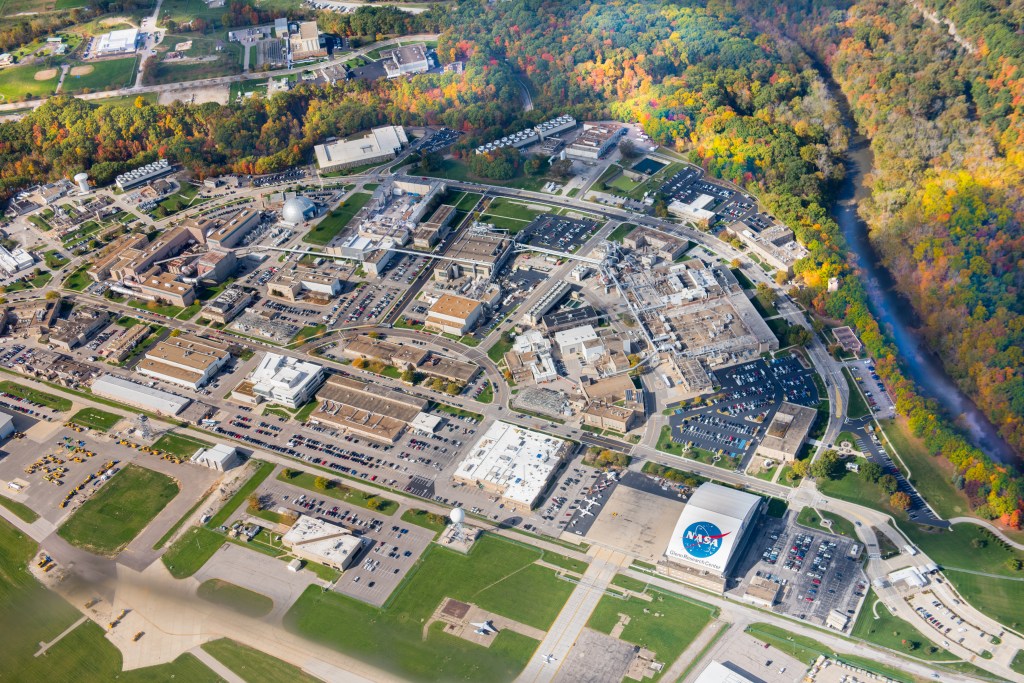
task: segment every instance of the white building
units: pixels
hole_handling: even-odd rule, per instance
[[[250,375],[249,379],[252,384],[252,392],[257,402],[263,400],[293,408],[298,408],[309,401],[323,382],[325,375],[322,366],[288,356],[267,353],[257,367]]]
[[[381,52],[381,62],[386,73],[388,79],[425,72],[429,70],[430,66],[425,43],[416,43]]]
[[[671,213],[684,219],[694,221],[709,221],[714,218],[715,213],[705,208],[713,202],[714,198],[710,195],[702,194],[689,203],[685,203],[678,200],[674,200],[667,206],[667,210]]]
[[[227,471],[241,464],[242,460],[239,455],[237,449],[231,446],[224,444],[218,444],[210,448],[205,448],[198,451],[191,459],[194,463],[222,472]]]
[[[735,671],[722,664],[717,661],[712,661],[701,673],[694,681],[694,683],[754,683],[760,679],[751,678]]]
[[[761,505],[762,497],[712,483],[704,483],[694,491],[680,516],[665,552],[666,560],[694,569],[706,571],[723,578],[740,554],[746,531],[750,528]]]
[[[9,251],[0,245],[0,267],[9,274],[13,275],[30,268],[34,265],[34,260],[31,254],[23,249],[19,248]]]
[[[297,557],[343,571],[349,567],[357,555],[362,545],[361,541],[346,528],[315,518],[302,515],[282,538],[282,542]]]
[[[6,439],[14,433],[15,429],[13,418],[14,417],[7,413],[0,412],[0,439]]]
[[[396,157],[408,140],[405,130],[400,126],[385,126],[373,129],[362,137],[319,145],[314,148],[319,169],[323,172],[330,172],[367,164],[387,161]]]
[[[504,504],[519,511],[529,511],[547,487],[571,447],[567,441],[541,433],[528,430],[506,422],[496,421],[487,430],[459,465],[454,475],[455,480],[473,485],[500,496]]]
[[[139,31],[135,28],[124,29],[112,31],[97,38],[96,46],[93,53],[97,56],[103,56],[117,54],[127,54],[134,53],[137,48],[139,36]]]
[[[563,357],[574,356],[580,357],[584,362],[589,363],[599,358],[605,353],[605,349],[592,325],[584,325],[555,333],[555,342]]]
[[[191,399],[158,389],[120,378],[114,375],[106,374],[96,379],[90,388],[94,394],[129,405],[165,415],[177,415],[191,403]]]

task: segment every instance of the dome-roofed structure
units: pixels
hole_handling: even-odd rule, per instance
[[[297,196],[287,200],[284,204],[282,212],[282,222],[292,225],[297,225],[316,215],[317,211],[316,205],[313,201],[305,197]]]

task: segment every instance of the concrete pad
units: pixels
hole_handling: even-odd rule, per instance
[[[634,646],[611,636],[603,634],[585,627],[583,632],[572,648],[566,660],[566,666],[560,668],[554,679],[555,683],[617,683],[623,679],[634,656]]]
[[[597,544],[618,549],[649,561],[657,561],[663,554],[678,518],[686,504],[624,486],[618,486],[586,536],[587,540]]]

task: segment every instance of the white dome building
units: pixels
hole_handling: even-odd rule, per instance
[[[305,197],[297,196],[287,200],[284,204],[282,212],[282,222],[291,225],[297,225],[310,218],[314,217],[317,213],[317,208],[315,202]]]

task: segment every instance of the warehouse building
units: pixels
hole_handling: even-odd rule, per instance
[[[291,550],[292,554],[302,559],[343,571],[350,566],[358,554],[362,545],[361,540],[344,527],[327,522],[318,518],[302,515],[281,539],[282,543]]]
[[[425,43],[418,43],[403,46],[390,50],[381,51],[381,63],[388,79],[425,72],[429,70],[430,64]]]
[[[424,415],[429,405],[428,401],[393,390],[354,379],[335,375],[330,377],[317,394],[318,407],[310,416],[310,422],[325,424],[375,441],[394,444],[405,430]]]
[[[400,126],[385,126],[376,128],[361,137],[318,145],[314,148],[318,166],[321,172],[331,172],[372,163],[381,163],[395,158],[408,141],[404,128]]]
[[[532,509],[550,483],[554,475],[571,449],[570,442],[501,421],[495,421],[482,436],[459,465],[453,476],[456,481],[472,485],[499,496],[506,506],[521,512],[527,512]]]
[[[128,405],[164,415],[173,416],[177,415],[192,403],[191,399],[158,389],[150,387],[109,374],[105,374],[94,381],[91,387],[92,393]]]
[[[215,446],[201,449],[195,453],[191,459],[192,462],[218,471],[224,472],[234,468],[242,463],[242,459],[235,447],[224,444],[216,444]]]
[[[605,124],[583,123],[583,134],[567,148],[566,155],[571,158],[585,160],[598,160],[608,152],[626,133],[626,128],[613,124]]]
[[[757,449],[755,454],[785,463],[791,463],[794,459],[806,440],[817,414],[815,409],[783,401],[769,425],[766,434]]]
[[[464,276],[476,279],[492,279],[505,265],[513,252],[513,241],[503,236],[470,232],[466,233],[450,246],[447,255],[455,261],[440,264],[434,268],[434,277],[439,282],[452,282]]]
[[[139,30],[136,28],[128,28],[109,32],[98,37],[96,41],[96,45],[93,51],[96,56],[105,56],[119,54],[127,54],[134,53],[137,49],[139,38]]]
[[[135,368],[138,373],[166,382],[177,384],[194,389],[199,389],[212,379],[231,358],[227,343],[205,339],[189,334],[184,334],[160,342],[146,352],[145,357]]]
[[[484,306],[482,302],[450,294],[444,294],[429,308],[425,323],[425,329],[437,330],[458,336],[462,336],[473,329],[483,313]]]
[[[664,561],[658,564],[659,571],[668,575],[721,590],[731,568],[740,555],[745,544],[747,531],[752,527],[761,508],[764,499],[756,495],[712,483],[704,483],[694,491],[679,518],[664,554]]]
[[[164,159],[159,160],[128,172],[118,175],[115,179],[116,186],[122,191],[127,190],[156,179],[168,174],[172,171],[172,167],[168,161]]]

